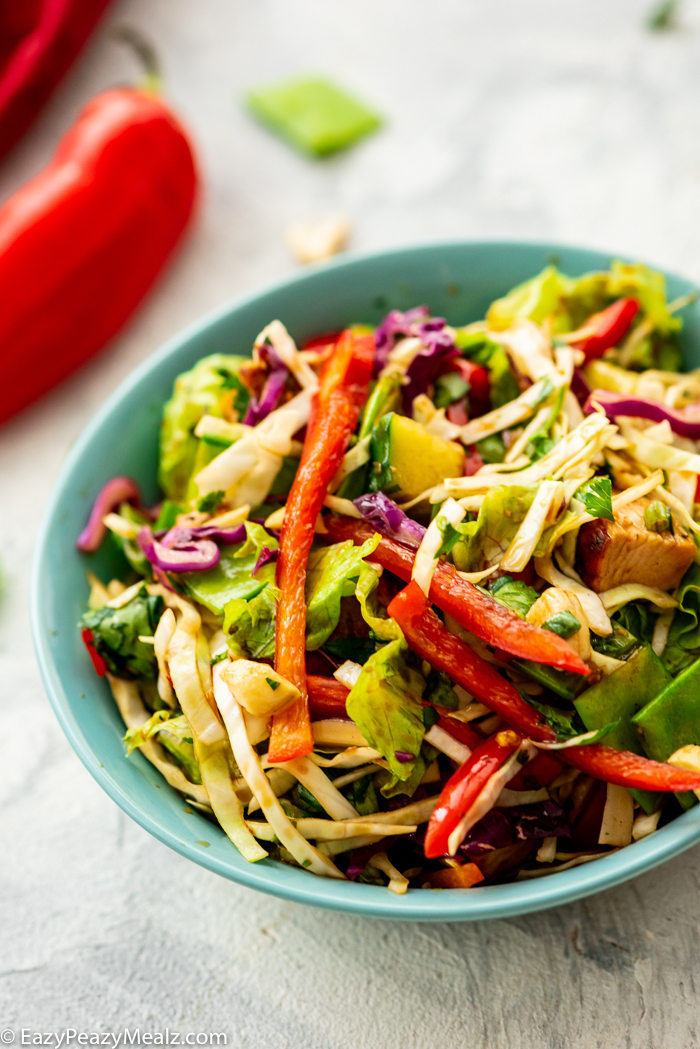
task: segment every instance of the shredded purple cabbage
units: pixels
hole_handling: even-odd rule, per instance
[[[393,348],[397,335],[407,336],[412,333],[412,325],[420,320],[429,316],[428,306],[422,305],[405,312],[397,310],[391,311],[375,330],[375,375],[379,373],[387,363],[389,354]]]
[[[362,495],[354,500],[354,504],[365,520],[375,528],[383,535],[401,542],[415,549],[420,546],[426,531],[425,527],[408,517],[395,502],[382,492],[378,492]]]
[[[147,525],[140,530],[138,537],[138,544],[149,561],[160,570],[174,572],[205,571],[215,566],[220,561],[220,551],[214,540],[207,538],[193,539],[191,533],[195,530],[185,529],[172,529],[160,543]]]
[[[395,756],[398,761],[403,763],[407,763],[411,761],[415,758],[415,755],[407,752],[401,751],[395,751]]]
[[[243,420],[244,425],[254,426],[264,420],[276,407],[287,380],[289,370],[280,362],[281,367],[276,367],[269,375],[261,394],[260,400],[251,396],[246,414]]]
[[[455,345],[453,337],[446,329],[447,323],[444,318],[430,317],[427,306],[420,306],[405,312],[392,310],[375,331],[375,375],[385,366],[397,336],[418,337],[423,343],[423,348],[416,356],[405,373],[409,382],[402,388],[403,410],[410,414],[414,398],[421,393],[425,393],[445,362],[458,356],[460,352]]]
[[[597,389],[592,391],[584,407],[584,413],[592,413],[599,405],[609,418],[614,418],[619,415],[643,418],[655,422],[668,421],[673,431],[680,436],[694,440],[700,439],[700,405],[692,404],[683,409],[674,409],[647,398]]]
[[[571,833],[566,814],[552,799],[534,804],[505,808],[495,808],[489,811],[469,832],[459,847],[459,852],[471,858],[478,857],[487,852],[513,845],[521,841],[543,839],[547,837],[570,837]]]

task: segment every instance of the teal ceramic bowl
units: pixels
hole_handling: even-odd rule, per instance
[[[75,751],[98,783],[130,817],[168,846],[206,868],[243,885],[295,901],[365,916],[424,921],[459,921],[512,916],[569,902],[618,884],[652,868],[700,841],[700,806],[690,810],[652,836],[595,862],[547,877],[510,884],[451,891],[411,890],[401,898],[379,887],[327,880],[270,860],[248,865],[220,830],[198,812],[188,812],[185,802],[138,752],[126,759],[122,739],[124,728],[106,683],[96,677],[75,626],[88,598],[85,569],[91,567],[103,578],[110,578],[109,553],[101,551],[89,558],[78,554],[74,545],[97,492],[113,475],[126,474],[137,478],[148,500],[155,501],[159,418],[177,375],[211,352],[249,353],[255,336],[271,319],[280,318],[298,341],[357,321],[376,323],[393,307],[404,309],[423,302],[455,324],[481,319],[490,302],[552,261],[571,275],[608,267],[611,258],[598,252],[545,244],[492,242],[459,242],[405,249],[344,259],[301,272],[210,314],[173,339],[138,368],[105,403],[72,450],[57,483],[41,531],[33,567],[32,612],[34,638],[44,683],[60,722]],[[700,366],[700,307],[685,310],[684,347],[688,366]],[[690,291],[689,282],[668,276],[671,297]]]

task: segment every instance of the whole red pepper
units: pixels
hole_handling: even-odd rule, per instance
[[[339,467],[367,396],[374,358],[374,336],[358,335],[348,330],[342,333],[321,374],[319,391],[315,396],[300,463],[286,505],[277,570],[277,584],[281,592],[277,605],[275,669],[300,689],[301,698],[273,718],[269,754],[271,762],[282,762],[303,756],[313,750],[305,661],[305,636],[306,618],[305,587],[307,559],[314,536],[314,524],[322,506],[329,484]]]
[[[627,333],[639,309],[638,300],[626,298],[617,301],[602,311],[589,317],[581,328],[567,337],[569,344],[583,351],[587,362],[597,359],[608,349],[617,346]]]
[[[0,207],[0,422],[7,419],[46,392],[98,351],[126,322],[152,284],[183,233],[192,211],[197,189],[197,175],[190,145],[176,118],[156,95],[141,89],[120,88],[104,92],[89,103],[61,143],[48,167]]]
[[[474,804],[492,777],[521,744],[523,738],[511,731],[500,732],[480,743],[471,756],[450,778],[441,792],[439,801],[429,821],[425,841],[425,854],[428,859],[443,856],[448,852],[449,837]]]
[[[452,565],[440,560],[433,576],[430,592],[431,600],[473,634],[488,643],[497,643],[499,648],[511,655],[550,665],[584,675],[590,674],[590,670],[566,641],[551,632],[527,623],[508,608],[461,577]],[[416,552],[384,537],[370,558],[405,581],[410,579]],[[376,533],[372,527],[364,522],[347,517],[332,516],[328,518],[327,525],[330,537],[335,542],[351,539],[358,545]]]
[[[4,157],[30,126],[83,47],[111,0],[3,0],[0,4],[0,142],[0,158]]]

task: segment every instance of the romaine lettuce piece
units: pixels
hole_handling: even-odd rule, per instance
[[[501,558],[514,538],[532,503],[537,487],[511,486],[498,485],[491,488],[487,493],[476,520],[458,525],[457,529],[461,534],[461,538],[452,549],[453,562],[459,571],[476,571]]]
[[[199,441],[194,435],[194,429],[204,414],[222,417],[221,400],[231,390],[231,407],[242,417],[247,407],[249,394],[238,377],[239,368],[247,358],[232,355],[214,354],[201,360],[190,370],[178,376],[175,382],[173,394],[164,409],[161,429],[159,483],[167,497],[176,502],[184,502],[188,483],[193,470]]]
[[[268,585],[259,594],[247,600],[240,598],[229,601],[225,606],[224,631],[228,636],[228,647],[233,656],[240,658],[250,658],[260,660],[273,658],[275,653],[275,623],[276,601],[279,591],[275,586]]]
[[[342,598],[355,594],[355,584],[363,567],[363,558],[370,555],[379,544],[381,537],[377,534],[356,548],[350,540],[311,552],[308,559],[306,585],[307,616],[306,621],[306,648],[310,651],[320,648],[330,636],[340,620]]]
[[[694,563],[687,570],[675,595],[680,604],[674,615],[669,632],[666,646],[662,655],[662,660],[668,669],[674,676],[695,661],[700,655],[700,565]]]
[[[347,712],[361,730],[369,745],[379,751],[386,760],[396,780],[403,782],[408,781],[416,769],[425,729],[422,711],[421,699],[426,683],[422,673],[409,663],[410,651],[404,639],[400,638],[385,645],[366,661],[358,680],[347,698]]]
[[[110,673],[122,678],[133,679],[137,678],[152,681],[157,678],[158,668],[153,645],[138,641],[139,636],[153,636],[164,609],[163,597],[149,595],[144,586],[131,601],[119,608],[103,607],[85,614],[80,621],[78,629],[91,631],[95,648],[104,661]]]
[[[181,579],[189,595],[215,613],[221,615],[229,603],[238,599],[249,601],[269,586],[274,586],[276,568],[274,563],[268,562],[252,574],[263,546],[275,551],[279,544],[261,525],[247,521],[245,525],[247,536],[246,542],[221,547],[221,559],[214,568],[201,572],[183,573]]]

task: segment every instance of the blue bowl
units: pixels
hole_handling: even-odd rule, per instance
[[[41,530],[33,568],[32,597],[33,634],[43,679],[58,718],[75,751],[98,783],[124,811],[159,840],[200,865],[234,881],[291,900],[366,916],[424,921],[472,920],[517,915],[569,902],[616,885],[663,862],[700,841],[700,806],[693,808],[650,837],[589,864],[550,876],[509,884],[448,891],[411,890],[401,898],[380,887],[328,880],[271,860],[248,865],[222,832],[202,815],[192,811],[138,752],[126,760],[122,738],[125,730],[106,683],[96,677],[76,628],[89,594],[84,572],[90,566],[103,578],[110,578],[114,566],[107,548],[86,559],[74,547],[97,492],[110,477],[123,473],[137,478],[147,499],[155,502],[158,434],[161,410],[176,377],[203,356],[215,352],[249,353],[255,336],[271,319],[281,318],[297,341],[356,321],[377,323],[391,307],[404,309],[423,302],[455,324],[479,320],[492,300],[553,262],[570,275],[609,267],[610,257],[594,251],[544,244],[496,242],[457,242],[347,258],[307,270],[212,313],[166,344],[127,379],[101,408],[71,452],[59,478]],[[700,366],[700,306],[686,309],[683,342],[688,366]],[[688,281],[668,275],[670,297],[691,291]]]

